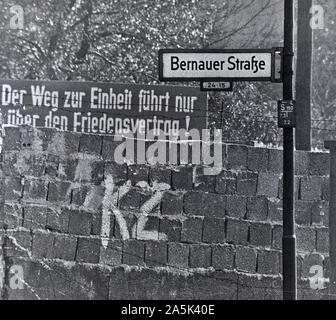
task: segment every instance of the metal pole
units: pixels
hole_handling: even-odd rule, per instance
[[[294,128],[284,128],[283,135],[283,300],[296,300],[297,296],[297,281],[296,258],[295,218],[294,213]],[[283,65],[283,100],[293,100],[293,33],[294,13],[293,0],[285,0],[284,21],[284,42]]]
[[[296,106],[297,114],[300,114],[300,121],[297,125],[295,132],[296,150],[302,150],[311,151],[311,92],[312,74],[311,70],[312,58],[312,50],[313,40],[312,29],[310,26],[310,18],[311,20],[310,10],[312,6],[312,0],[298,0],[298,12],[297,35],[297,65],[296,70],[297,74],[296,81],[296,94],[297,104]]]
[[[330,288],[332,293],[336,293],[336,196],[335,198],[336,190],[336,141],[325,141],[325,148],[330,149],[330,163],[329,194],[329,245],[330,267]]]

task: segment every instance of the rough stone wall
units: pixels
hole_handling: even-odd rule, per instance
[[[217,176],[205,176],[201,166],[177,166],[117,165],[113,160],[114,149],[121,143],[110,137],[58,132],[53,130],[9,127],[4,140],[2,158],[0,235],[1,252],[0,261],[5,267],[1,278],[3,282],[1,299],[281,299],[282,173],[282,154],[280,150],[250,147],[239,145],[222,145],[226,168]],[[328,299],[327,290],[311,291],[309,281],[311,265],[323,266],[324,278],[328,278],[328,186],[329,154],[296,152],[296,212],[298,253],[299,299],[313,298]],[[23,266],[23,289],[12,289],[9,284],[12,274],[9,268],[16,265]]]

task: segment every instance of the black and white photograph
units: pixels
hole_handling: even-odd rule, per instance
[[[185,319],[219,319],[219,311],[232,301],[277,300],[336,300],[336,76],[336,0],[0,0],[0,307],[13,300],[102,300],[110,303],[113,319]]]

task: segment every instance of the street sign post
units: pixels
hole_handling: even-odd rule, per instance
[[[276,48],[272,49],[257,49],[251,50],[245,49],[233,50],[211,49],[190,50],[178,49],[163,49],[159,51],[159,75],[160,81],[261,81],[282,82],[280,70],[276,70],[275,64],[276,54],[282,49]]]
[[[281,128],[295,128],[296,126],[296,101],[292,100],[280,100],[282,101],[278,101],[278,127]]]
[[[233,90],[233,83],[231,82],[221,82],[209,81],[205,82],[204,81],[200,82],[200,90],[203,91],[219,91],[232,92]]]

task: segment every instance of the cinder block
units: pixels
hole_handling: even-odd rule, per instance
[[[0,214],[0,228],[1,230],[2,226],[7,226],[8,229],[14,229],[22,225],[23,216],[22,211],[23,210],[21,206],[21,205],[14,203],[5,203],[4,206],[3,215]]]
[[[269,149],[268,166],[268,170],[269,172],[273,172],[281,174],[283,171],[283,152],[282,150],[274,149]]]
[[[81,135],[77,133],[71,132],[58,132],[54,129],[43,128],[39,129],[41,134],[43,151],[46,151],[50,153],[66,155],[77,154],[79,147],[79,139]]]
[[[321,178],[322,182],[322,200],[324,200],[329,201],[330,199],[330,192],[329,188],[330,188],[329,182],[329,178],[327,177],[323,177]]]
[[[122,241],[118,240],[110,240],[107,247],[105,249],[102,245],[101,247],[100,254],[100,263],[112,266],[117,266],[122,264],[122,255],[123,245]]]
[[[105,136],[103,137],[102,148],[102,155],[103,159],[111,161],[114,161],[115,159],[115,150],[119,144],[120,145],[123,142],[119,141],[114,141],[114,136]]]
[[[204,167],[202,166],[196,168],[196,175],[194,185],[194,189],[200,191],[210,192],[214,193],[215,191],[216,180],[216,176],[206,175],[204,173]]]
[[[202,218],[195,217],[191,217],[183,221],[182,227],[181,240],[182,242],[193,243],[200,243],[202,240],[203,220]]]
[[[59,259],[67,261],[73,261],[75,260],[77,245],[77,238],[72,236],[65,235],[59,234],[54,234],[54,239],[53,254],[52,254],[54,259]]]
[[[82,204],[83,206],[86,210],[93,211],[97,212],[102,211],[103,204],[103,200],[105,195],[105,189],[103,186],[99,185],[91,185],[86,195],[83,203]]]
[[[215,270],[231,270],[234,268],[235,264],[235,249],[233,246],[223,245],[217,245],[212,248],[212,265]]]
[[[181,268],[188,268],[189,256],[189,246],[184,244],[178,243],[169,243],[168,246],[168,266],[172,267]]]
[[[246,245],[248,240],[248,232],[249,224],[245,221],[239,220],[227,219],[227,234],[226,238],[228,243]]]
[[[20,175],[19,171],[16,165],[17,161],[18,154],[16,153],[7,153],[3,152],[2,155],[2,166],[3,172],[5,176],[13,177],[15,176],[19,177]]]
[[[49,258],[47,259],[53,258],[53,253],[54,235],[50,233],[34,232],[33,236],[32,247],[32,252],[34,257],[40,259],[45,258]]]
[[[48,209],[47,207],[31,205],[24,207],[24,217],[23,226],[28,229],[45,229],[47,221]]]
[[[98,211],[92,212],[92,220],[91,235],[101,235],[102,221],[102,211],[100,210],[96,210]],[[111,230],[109,231],[112,231],[114,227],[114,215],[110,215],[110,222]]]
[[[44,180],[25,180],[24,189],[24,198],[26,199],[43,200],[45,201],[47,197],[48,187],[48,182]]]
[[[328,256],[326,256],[324,260],[323,269],[324,267],[324,277],[326,278],[330,278],[330,257]]]
[[[296,150],[295,153],[295,174],[298,175],[308,175],[309,171],[309,152]]]
[[[130,165],[132,166],[128,166],[128,180],[130,180],[133,186],[140,182],[144,182],[148,183],[149,179],[149,167],[144,165]]]
[[[190,248],[190,267],[193,268],[207,268],[211,266],[211,248],[210,246],[202,245],[191,245]]]
[[[254,197],[248,198],[247,203],[247,216],[249,220],[264,221],[268,220],[267,219],[268,215],[267,208],[268,210],[267,198],[263,196],[256,196],[258,197]]]
[[[315,250],[316,244],[316,232],[313,228],[297,226],[296,229],[297,245],[298,251],[311,252]]]
[[[248,169],[254,172],[258,171],[263,171],[267,170],[268,160],[268,150],[263,148],[248,147]]]
[[[329,232],[328,228],[318,228],[317,231],[317,251],[323,253],[329,253]]]
[[[226,215],[230,217],[239,218],[245,218],[246,214],[247,206],[247,198],[243,196],[227,196],[226,199]]]
[[[237,193],[237,174],[233,172],[227,171],[222,171],[216,178],[216,185],[215,190],[216,192],[221,194],[232,195]]]
[[[283,220],[282,210],[283,206],[282,200],[280,200],[276,198],[271,198],[267,200],[268,208],[268,216],[271,222],[282,222]]]
[[[313,276],[314,276],[316,271],[311,270],[312,267],[321,267],[323,271],[323,263],[324,259],[322,255],[318,253],[312,253],[304,256],[303,260],[301,277],[304,278],[309,278]]]
[[[257,253],[254,249],[246,247],[237,247],[236,250],[236,267],[238,271],[240,271],[250,273],[256,273]]]
[[[82,184],[78,187],[74,189],[72,189],[71,194],[71,203],[78,206],[82,206],[83,205],[88,194],[90,190],[90,187],[91,186]]]
[[[32,236],[30,231],[24,230],[21,230],[17,231],[7,231],[8,237],[6,242],[7,246],[6,255],[8,258],[17,257],[21,257],[30,258],[28,252],[31,252],[32,248],[31,249],[32,243]]]
[[[76,161],[76,165],[74,181],[83,183],[88,182],[92,182],[96,184],[96,185],[100,184],[103,180],[104,176],[104,162],[100,161],[94,161],[90,157],[86,158],[81,158]]]
[[[48,211],[47,216],[47,222],[46,227],[51,230],[60,232],[67,233],[69,229],[69,222],[70,214],[72,211],[66,208],[62,208],[59,210],[51,209],[51,207]]]
[[[49,184],[48,191],[48,195],[47,200],[51,202],[57,202],[68,203],[70,202],[71,188],[71,184],[68,182],[50,182]]]
[[[247,167],[248,152],[248,148],[246,146],[240,145],[227,145],[227,168],[232,169],[246,169]]]
[[[330,225],[329,224],[329,202],[325,201],[317,201],[312,204],[311,221],[313,225],[326,226]]]
[[[131,239],[137,237],[139,232],[138,232],[137,228],[136,228],[136,232],[135,235],[132,231],[133,226],[134,227],[137,227],[137,220],[136,216],[132,214],[126,214],[122,217],[125,219],[126,223],[127,231]],[[120,227],[119,222],[118,224],[116,220],[115,226],[114,235],[115,238],[119,239],[123,239],[124,237],[123,235],[126,230],[123,230],[123,232],[120,231]],[[147,223],[146,226],[147,228]]]
[[[131,240],[124,242],[123,260],[123,264],[130,265],[135,265],[140,266],[144,265],[144,261],[145,249],[144,243],[136,240]]]
[[[203,242],[208,243],[224,243],[225,241],[225,220],[223,219],[209,218],[205,218],[204,220],[203,241]]]
[[[18,174],[21,176],[25,176],[36,177],[38,178],[44,176],[45,172],[46,164],[46,160],[45,155],[36,154],[32,153],[32,154],[27,155],[23,157],[19,155],[16,164],[16,174]]]
[[[282,243],[283,227],[280,225],[276,225],[273,227],[272,234],[272,246],[275,250],[276,249],[282,250]]]
[[[86,236],[90,235],[91,231],[92,221],[92,215],[93,214],[82,211],[76,210],[72,210],[70,211],[69,220],[69,233],[75,235],[86,235]]]
[[[329,153],[318,153],[312,152],[310,153],[309,154],[309,174],[319,176],[328,176],[330,173],[330,157]]]
[[[7,201],[10,200],[15,200],[13,201],[19,200],[22,196],[22,181],[20,177],[6,177],[5,180],[5,198]]]
[[[258,263],[257,272],[261,274],[269,274],[278,275],[280,270],[280,253],[277,251],[267,251],[263,250],[258,253]]]
[[[108,176],[112,176],[113,178],[113,183],[117,186],[119,186],[125,183],[127,179],[127,165],[125,164],[121,165],[117,164],[114,162],[105,162],[105,166],[104,173],[105,178]]]
[[[152,185],[155,183],[164,183],[170,186],[172,182],[171,179],[172,174],[170,169],[162,166],[156,166],[154,167],[150,167],[149,178],[150,184]]]
[[[168,191],[164,193],[164,194],[161,205],[161,214],[164,215],[181,215],[183,212],[183,198],[184,194],[179,192],[170,192]]]
[[[84,134],[80,136],[79,147],[79,152],[87,153],[92,154],[99,155],[100,157],[102,150],[102,136]]]
[[[51,178],[55,178],[59,176],[59,161],[58,159],[53,161],[51,160],[47,161],[45,165],[45,174],[49,176]],[[55,158],[57,158],[56,156]]]
[[[238,175],[237,184],[237,192],[239,195],[252,196],[256,195],[257,189],[258,174],[247,172],[243,172],[245,173],[241,173]]]
[[[184,167],[179,167],[174,170],[172,170],[172,188],[175,190],[191,190],[193,187],[193,167],[188,167],[182,166]]]
[[[131,188],[121,199],[119,195],[119,200],[118,202],[121,209],[131,209],[129,210],[135,209],[139,209],[141,198],[141,192],[136,188]]]
[[[295,203],[295,216],[296,214],[295,220],[297,224],[302,225],[310,225],[311,223],[312,209],[313,203],[311,202],[299,200],[298,199]]]
[[[181,240],[181,234],[182,224],[179,220],[161,219],[160,222],[160,234],[164,234],[166,236],[163,238],[159,238],[159,240],[164,240],[165,237],[169,242],[180,242]]]
[[[260,195],[277,198],[278,197],[279,185],[280,178],[279,175],[270,173],[261,172],[258,176],[258,181],[257,194]]]
[[[204,215],[203,208],[203,194],[200,192],[187,192],[184,197],[184,210],[185,214],[193,216],[202,216]]]
[[[145,262],[147,266],[155,267],[156,266],[162,267],[167,265],[167,258],[168,252],[167,243],[165,242],[158,242],[153,241],[149,242],[146,242],[145,258]]]
[[[76,261],[79,262],[96,264],[99,263],[100,253],[101,240],[100,239],[88,238],[79,238],[78,240],[78,244],[76,256]]]
[[[208,193],[203,193],[202,197],[203,203],[202,207],[203,209],[203,213],[205,217],[214,218],[224,218],[225,216],[226,202],[226,197],[223,195]]]
[[[160,214],[161,212],[161,206],[162,202],[156,201],[152,202],[154,198],[154,194],[155,194],[152,190],[146,189],[139,189],[141,193],[140,202],[140,211],[144,211],[143,210],[148,214],[150,213],[151,214]]]
[[[322,182],[321,177],[317,177],[313,176],[315,177],[302,177],[300,180],[300,191],[301,189],[300,195],[300,199],[303,200],[311,201],[316,200],[321,200],[322,196]]]
[[[3,140],[3,144],[2,149],[3,147],[3,152],[6,153],[12,151],[20,151],[21,147],[21,135],[20,128],[18,127],[6,127],[5,130],[5,136]]]
[[[257,246],[269,247],[271,246],[272,238],[272,228],[271,224],[267,223],[251,223],[250,226],[250,244]]]
[[[74,181],[75,179],[76,167],[77,169],[78,162],[72,158],[65,158],[60,161],[58,168],[58,176],[62,179],[68,181]]]

